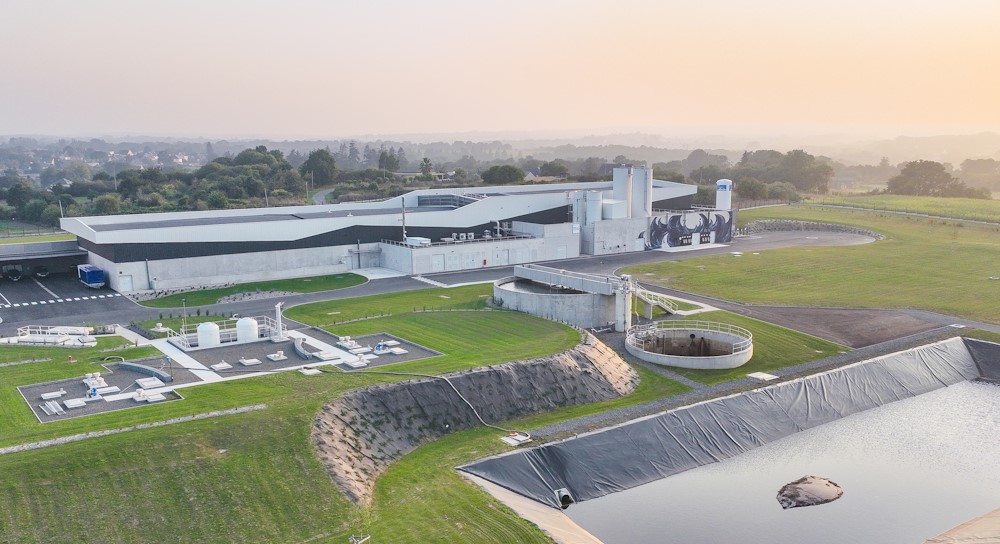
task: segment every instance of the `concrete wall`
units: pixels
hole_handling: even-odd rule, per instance
[[[645,249],[644,239],[639,236],[647,230],[650,218],[643,217],[641,218],[606,220],[595,222],[593,226],[593,235],[587,234],[582,237],[589,242],[582,250],[584,254],[603,255],[640,251]]]
[[[410,274],[424,274],[518,264],[541,261],[574,258],[580,255],[579,233],[573,233],[572,224],[536,225],[515,222],[512,226],[516,231],[518,225],[540,237],[527,239],[497,239],[434,245],[429,247],[383,246],[382,266]],[[412,263],[407,266],[407,253]]]
[[[291,250],[126,263],[114,263],[94,254],[90,255],[89,262],[105,270],[108,274],[108,283],[111,288],[121,292],[179,288],[230,283],[238,283],[342,273],[357,267],[358,257],[348,252],[356,246],[339,246],[337,247],[301,249]],[[378,254],[362,254],[362,267],[378,265]],[[376,259],[374,265],[368,261]]]
[[[629,353],[641,360],[660,365],[682,368],[695,369],[729,369],[738,367],[749,361],[753,354],[753,346],[744,351],[732,354],[712,356],[695,356],[669,355],[642,350],[631,342],[629,337],[625,343],[626,349]],[[692,333],[714,343],[727,343],[731,344],[745,341],[742,337],[717,331],[695,329],[689,330],[660,330],[668,336],[672,333],[679,333],[682,341],[687,341],[687,334]]]
[[[517,289],[516,284],[517,278],[509,277],[497,281],[494,285],[494,301],[502,300],[502,307],[526,313],[547,319],[558,321],[585,328],[603,327],[616,321],[616,297],[589,293],[548,293],[530,292]]]

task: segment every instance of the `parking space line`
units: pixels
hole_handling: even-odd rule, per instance
[[[57,302],[64,302],[64,300],[62,299],[57,299]]]
[[[77,301],[82,300],[78,297],[77,297],[72,300]]]
[[[31,279],[40,287],[45,291],[51,296],[58,299],[58,295],[43,285],[37,278],[33,277]]]
[[[55,303],[55,300],[50,300],[52,299],[48,300],[48,303],[52,304]]]
[[[11,303],[1,292],[0,294],[0,298],[2,298],[5,303],[9,305]]]

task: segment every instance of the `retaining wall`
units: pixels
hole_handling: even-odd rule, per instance
[[[837,232],[867,236],[879,240],[883,240],[885,236],[877,232],[862,228],[848,225],[815,222],[779,219],[770,219],[749,222],[740,230],[744,234],[754,234],[769,231],[814,231]]]
[[[324,407],[316,419],[312,432],[312,440],[332,479],[351,500],[364,504],[370,502],[375,480],[392,463],[421,444],[452,432],[481,425],[473,411],[443,379],[419,379],[413,381],[371,387],[350,392]],[[486,421],[493,423],[547,410],[616,398],[631,392],[638,383],[638,374],[612,350],[588,334],[586,342],[568,351],[551,356],[445,375]]]

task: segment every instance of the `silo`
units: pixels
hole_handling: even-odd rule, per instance
[[[259,339],[259,330],[258,323],[254,318],[248,317],[243,317],[238,320],[236,325],[237,333],[237,343],[253,342]]]
[[[719,179],[716,184],[717,189],[716,200],[716,209],[723,210],[730,210],[732,202],[733,182],[728,179]]]
[[[199,324],[197,328],[198,348],[218,347],[221,343],[220,338],[220,330],[218,325],[212,322],[207,322]]]

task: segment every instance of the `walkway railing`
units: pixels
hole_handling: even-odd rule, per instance
[[[644,351],[643,341],[653,336],[656,331],[665,330],[705,331],[720,332],[736,336],[744,340],[733,343],[733,354],[746,351],[752,348],[752,333],[744,328],[729,324],[699,320],[664,320],[648,324],[633,326],[627,331],[626,343]]]

